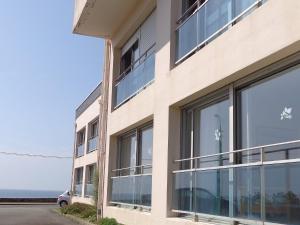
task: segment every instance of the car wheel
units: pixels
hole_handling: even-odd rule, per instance
[[[59,204],[61,208],[62,206],[62,208],[67,206],[69,204],[65,201],[61,201]]]

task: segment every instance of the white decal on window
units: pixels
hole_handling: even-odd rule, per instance
[[[221,131],[218,129],[216,129],[214,133],[216,141],[220,141],[221,139]]]
[[[283,120],[290,119],[288,120],[292,119],[292,107],[289,108],[287,107],[286,106],[281,114],[281,120]]]

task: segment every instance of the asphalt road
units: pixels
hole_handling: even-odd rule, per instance
[[[77,224],[62,216],[52,211],[58,206],[46,205],[36,205],[16,206],[0,205],[0,225],[77,225]]]

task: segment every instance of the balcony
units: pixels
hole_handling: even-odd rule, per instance
[[[155,52],[154,54],[155,45],[153,45],[135,62],[128,68],[116,79],[114,87],[115,91],[115,108],[120,106],[133,97],[141,91],[146,87],[153,82],[154,78],[155,66]]]
[[[78,145],[76,149],[76,157],[82,157],[84,155],[85,149],[84,144],[80,144],[82,145]]]
[[[176,30],[176,64],[180,63],[189,56],[223,33],[242,19],[249,14],[260,5],[267,0],[248,0],[244,1],[230,0],[224,0],[221,4],[219,0],[208,0],[198,7],[197,2],[178,20],[179,27]]]
[[[140,171],[141,173],[129,175],[111,177],[111,184],[112,188],[111,193],[111,199],[110,203],[116,205],[121,205],[145,208],[146,209],[151,209],[152,183],[152,173],[144,173]],[[119,175],[124,173],[124,171],[132,171],[129,174],[133,171],[143,170],[145,171],[153,167],[150,165],[143,165],[141,166],[113,170],[113,172]]]
[[[185,216],[190,215],[216,222],[218,221],[239,222],[247,224],[299,224],[300,218],[300,183],[298,178],[300,171],[300,141],[294,141],[283,143],[263,146],[216,154],[193,158],[176,160],[176,163],[180,169],[173,172],[174,183],[173,204],[172,203],[173,211],[180,216]]]
[[[74,14],[73,25],[73,32],[79,34],[104,38],[110,38],[122,24],[131,13],[140,5],[142,1],[136,0],[126,0],[121,1],[117,0],[109,0],[111,1],[103,0],[75,0]],[[156,1],[150,0],[146,0],[142,2],[149,4],[154,5]]]
[[[94,137],[88,140],[88,149],[87,153],[90,153],[96,150],[97,150],[98,140],[99,137],[97,136],[95,137]]]

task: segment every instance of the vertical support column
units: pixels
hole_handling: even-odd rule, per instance
[[[229,160],[230,164],[234,164],[234,160],[235,136],[234,130],[235,124],[234,120],[235,116],[234,107],[235,102],[234,99],[234,89],[233,85],[230,85],[229,90],[229,100],[230,104],[229,111],[229,152],[230,150]],[[229,217],[233,217],[234,215],[234,207],[233,209],[234,201],[234,170],[235,169],[231,168],[229,170]]]
[[[152,206],[151,213],[153,220],[153,224],[160,224],[168,217],[172,215],[171,211],[172,207],[173,179],[172,172],[175,166],[174,164],[174,160],[179,158],[180,146],[180,110],[177,108],[169,105],[169,95],[170,91],[165,82],[169,82],[168,77],[170,74],[170,68],[172,67],[175,54],[175,29],[176,19],[174,19],[174,10],[175,0],[157,0],[156,15],[156,50],[157,50],[155,62],[155,92],[155,101],[153,135],[153,161],[152,184]]]
[[[97,214],[98,219],[103,217],[103,213],[105,194],[107,195],[107,190],[105,193],[105,182],[106,174],[106,152],[107,130],[108,111],[109,89],[110,72],[111,56],[111,44],[109,40],[105,40],[105,59],[103,76],[102,87],[102,94],[101,99],[99,121],[99,131],[98,160],[97,160],[99,175],[98,191]]]
[[[264,148],[262,148],[260,149],[261,159],[261,166],[260,170],[261,176],[261,220],[264,225],[265,219],[265,174],[264,167],[263,163],[265,159],[264,154]]]

